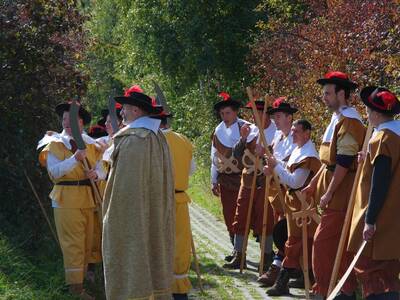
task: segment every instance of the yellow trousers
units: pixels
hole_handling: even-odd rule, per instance
[[[60,243],[63,255],[65,274],[65,279],[67,284],[79,284],[83,283],[84,276],[91,253],[93,240],[94,216],[94,208],[89,208],[81,209],[54,208],[54,215],[57,233]]]
[[[191,261],[191,234],[189,212],[188,203],[186,202],[181,203],[177,200],[176,207],[176,227],[175,248],[174,271],[174,280],[172,290],[173,294],[174,293],[184,294],[189,292],[192,286],[189,280],[189,273]]]
[[[102,246],[101,244],[102,242],[102,227],[100,222],[101,220],[101,212],[94,211],[93,237],[92,248],[88,263],[100,263],[102,260],[102,254],[101,250]]]

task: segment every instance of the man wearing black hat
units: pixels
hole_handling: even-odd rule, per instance
[[[50,196],[54,210],[55,223],[60,244],[63,253],[66,283],[69,285],[71,294],[77,295],[82,299],[93,299],[83,290],[83,280],[91,255],[95,217],[95,205],[89,179],[96,180],[105,177],[99,162],[102,152],[96,145],[95,141],[83,132],[82,137],[87,146],[86,150],[78,150],[76,143],[72,138],[69,115],[70,102],[59,104],[56,108],[56,112],[62,119],[63,132],[59,134],[55,133],[47,134],[39,143],[38,148],[47,145],[40,153],[39,158],[41,165],[46,167],[51,179],[55,184]],[[84,125],[90,122],[90,114],[80,105],[79,112],[79,125],[82,133]],[[85,173],[82,161],[88,159],[89,164],[97,167]]]
[[[128,299],[170,299],[173,279],[175,208],[173,170],[170,152],[166,139],[159,129],[160,120],[148,117],[157,111],[153,106],[151,98],[132,87],[125,92],[124,96],[114,99],[123,106],[121,113],[125,127],[117,132],[113,139],[113,150],[111,156],[111,168],[105,192],[103,207],[103,254],[106,296],[109,300]]]
[[[296,145],[293,141],[293,138],[291,130],[293,122],[293,115],[299,110],[293,107],[287,102],[285,97],[280,97],[274,100],[272,107],[268,109],[268,113],[272,115],[278,130],[277,130],[272,143],[272,155],[285,166],[293,150],[295,149]],[[274,184],[270,183],[269,198],[274,212],[275,220],[275,224],[273,232],[273,236],[281,245],[287,238],[287,232],[278,230],[275,229],[279,228],[285,228],[280,226],[282,223],[286,223],[284,216],[284,210],[278,197],[278,191],[274,188]],[[284,256],[284,247],[281,247],[274,257],[272,263],[267,271],[259,277],[257,281],[264,287],[269,287],[273,285],[278,277]]]
[[[222,267],[232,269],[239,269],[241,263],[243,242],[252,186],[252,180],[255,172],[257,172],[256,185],[250,223],[253,234],[261,240],[263,221],[265,186],[265,177],[262,173],[262,159],[258,159],[258,165],[256,165],[256,148],[260,143],[258,128],[254,125],[245,124],[241,127],[240,134],[241,138],[234,147],[234,156],[238,159],[242,159],[243,168],[241,182],[236,205],[236,212],[234,217],[233,228],[235,234],[233,259]],[[264,132],[268,145],[272,142],[276,129],[275,123],[270,120],[269,113],[263,118],[262,114],[264,110],[264,101],[255,101],[258,114],[261,114],[260,119],[265,119],[264,128]],[[272,243],[272,239],[268,238],[265,250],[265,257],[264,261],[266,265],[271,262]],[[272,209],[268,209],[269,214],[267,228],[267,236],[272,234],[273,220]],[[244,108],[251,109],[250,101]],[[246,261],[243,265],[246,266]]]
[[[212,191],[214,195],[221,198],[224,220],[233,246],[234,240],[234,234],[233,225],[236,206],[236,201],[239,190],[241,178],[242,167],[241,159],[234,158],[233,151],[235,144],[241,139],[240,130],[243,125],[250,124],[246,121],[238,118],[238,112],[241,105],[239,101],[235,100],[227,93],[222,92],[218,95],[223,99],[214,105],[214,110],[222,120],[215,130],[212,137],[211,158],[211,175]],[[225,259],[229,261],[234,257],[229,254]]]
[[[358,112],[348,105],[350,94],[357,86],[345,73],[334,71],[326,74],[324,78],[317,81],[323,88],[323,100],[326,104],[328,109],[333,112],[332,118],[323,136],[320,148],[320,159],[323,164],[321,168],[303,191],[309,196],[314,196],[318,199],[323,210],[321,221],[314,236],[312,265],[316,283],[313,288],[315,293],[326,297],[328,290],[334,262],[345,216],[357,166],[356,155],[361,149],[365,133],[365,128]],[[355,299],[356,280],[353,273],[344,285],[338,299]],[[340,273],[345,270],[349,262],[349,254],[344,252]]]
[[[357,252],[363,240],[368,241],[367,245],[355,266],[355,271],[358,279],[361,284],[364,298],[369,300],[380,299],[395,300],[399,299],[400,283],[399,277],[400,269],[400,220],[398,216],[400,209],[400,203],[399,199],[400,189],[400,121],[394,120],[394,116],[400,113],[400,103],[396,96],[386,88],[372,86],[364,88],[361,92],[361,99],[367,107],[368,122],[376,129],[369,141],[368,152],[362,156],[364,163],[361,171],[360,184],[357,190],[355,203],[350,232],[348,251]]]

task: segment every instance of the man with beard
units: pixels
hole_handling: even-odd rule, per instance
[[[320,148],[320,158],[323,165],[304,190],[309,197],[314,196],[319,199],[322,212],[321,221],[314,236],[312,262],[315,279],[314,293],[327,297],[330,279],[348,204],[354,180],[357,163],[356,158],[358,153],[361,149],[365,134],[365,130],[359,114],[354,108],[349,106],[350,92],[358,86],[344,73],[335,71],[326,74],[324,78],[317,81],[323,88],[323,99],[329,110],[333,112],[331,121],[325,131]],[[355,299],[356,280],[353,273],[343,287],[338,299]],[[345,270],[350,261],[349,253],[344,253],[340,273]]]
[[[150,97],[130,87],[123,96],[114,99],[123,106],[121,113],[125,127],[116,134],[113,139],[113,150],[111,156],[111,168],[105,192],[103,207],[103,254],[106,296],[111,300],[142,299],[170,299],[173,279],[175,208],[173,170],[169,148],[166,140],[159,128],[160,120],[150,118],[149,115],[156,112]]]

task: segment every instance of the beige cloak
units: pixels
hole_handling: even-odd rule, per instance
[[[173,279],[175,208],[173,170],[169,149],[165,138],[160,131],[156,134],[150,130],[142,128],[124,128],[114,138],[114,149],[111,159],[111,169],[106,188],[103,206],[103,254],[106,296],[108,300],[147,299],[170,299]]]

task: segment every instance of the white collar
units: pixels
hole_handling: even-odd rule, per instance
[[[222,122],[217,126],[215,130],[215,134],[219,141],[221,143],[226,147],[231,148],[239,141],[240,137],[240,132],[239,125],[248,124],[250,124],[250,123],[244,120],[238,118],[231,126],[227,127],[226,126],[224,122]],[[257,136],[258,132],[257,127],[251,123],[250,127],[250,133],[247,139],[247,143],[251,141]]]
[[[296,147],[291,154],[287,164],[289,167],[294,164],[301,162],[303,160],[308,157],[314,157],[318,159],[319,159],[319,156],[314,144],[311,140],[311,139],[301,147]]]
[[[170,128],[161,128],[161,130],[163,133],[167,133],[172,131],[172,129]]]
[[[44,137],[38,142],[37,149],[38,149],[52,142],[59,142],[63,143],[65,147],[69,150],[73,149],[69,141],[73,138],[72,137],[66,134],[65,130],[64,130],[60,133],[54,133],[50,134],[50,135],[46,133]],[[89,136],[87,134],[84,130],[82,133],[82,138],[86,145],[87,144],[95,144],[97,140],[95,140]]]
[[[129,124],[127,126],[132,129],[135,128],[144,128],[152,131],[156,134],[157,134],[161,121],[161,120],[156,119],[148,117],[149,116],[143,116],[138,118]]]
[[[397,135],[400,136],[400,121],[398,120],[391,120],[386,122],[385,122],[378,125],[378,126],[374,131],[374,136],[377,132],[387,129],[391,131]]]
[[[331,119],[330,123],[326,129],[323,136],[322,141],[324,143],[330,143],[332,140],[335,128],[341,118],[341,116],[358,120],[362,123],[362,120],[360,115],[356,109],[353,107],[343,106],[339,108],[338,112],[334,112]]]

